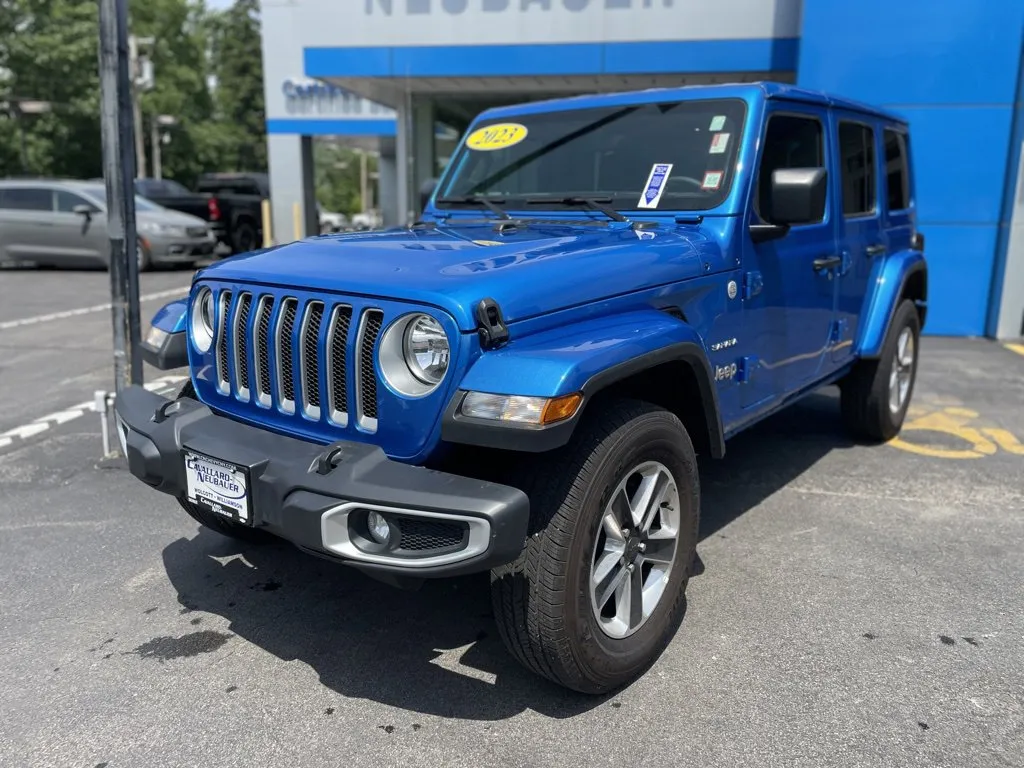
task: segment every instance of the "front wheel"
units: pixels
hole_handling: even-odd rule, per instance
[[[637,678],[656,660],[673,637],[685,611],[685,591],[695,554],[699,515],[699,483],[692,443],[679,419],[667,411],[647,403],[623,400],[609,403],[584,422],[570,445],[553,460],[547,456],[530,481],[531,519],[529,537],[523,552],[514,563],[492,570],[492,600],[499,633],[512,654],[529,669],[565,687],[587,693],[609,692]]]

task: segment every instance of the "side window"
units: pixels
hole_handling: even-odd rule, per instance
[[[896,211],[903,210],[909,207],[909,169],[905,135],[892,130],[884,130],[884,146],[887,183],[887,206],[890,211]]]
[[[756,207],[758,213],[769,210],[772,172],[779,169],[823,167],[824,163],[824,151],[823,128],[820,121],[810,116],[779,114],[770,117],[767,127],[762,158],[758,176],[758,189]]]
[[[27,211],[44,211],[48,212],[53,210],[53,196],[51,190],[44,188],[33,188],[24,187],[20,188],[11,188],[0,190],[0,208]]]
[[[859,123],[841,122],[839,126],[839,141],[843,210],[844,216],[856,216],[870,214],[876,212],[876,177],[874,131],[868,126]]]
[[[63,190],[56,191],[56,211],[64,213],[73,213],[76,205],[90,205],[90,207],[94,207],[83,198],[73,193]]]

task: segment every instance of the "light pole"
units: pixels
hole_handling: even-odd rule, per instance
[[[135,147],[137,172],[139,178],[146,178],[146,167],[140,99],[140,91],[148,91],[154,87],[154,75],[152,59],[139,53],[140,46],[151,46],[155,44],[155,37],[138,37],[131,34],[128,38],[129,69],[131,84],[131,96],[134,125]]]
[[[177,119],[170,115],[152,116],[150,122],[151,134],[150,138],[152,150],[152,155],[153,177],[158,180],[162,179],[162,144],[170,142],[170,135],[159,130],[164,127],[169,128],[177,124]]]

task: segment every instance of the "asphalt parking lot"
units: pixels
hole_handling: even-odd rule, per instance
[[[825,390],[730,442],[725,460],[703,464],[702,574],[692,581],[683,627],[660,661],[636,684],[609,697],[592,698],[564,692],[527,673],[507,655],[493,626],[485,577],[431,583],[418,593],[401,592],[284,546],[247,547],[199,529],[171,499],[141,486],[118,462],[102,461],[98,415],[78,407],[112,382],[107,274],[3,269],[0,273],[0,433],[17,431],[0,449],[0,702],[0,747],[5,765],[94,767],[223,765],[538,766],[1021,766],[1024,758],[1024,356],[989,341],[925,338],[911,419],[899,441],[874,448],[851,444],[840,427],[834,390]],[[143,275],[144,320],[190,281],[188,271]]]

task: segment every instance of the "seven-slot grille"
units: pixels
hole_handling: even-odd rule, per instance
[[[383,310],[371,307],[354,309],[350,304],[298,299],[294,297],[276,298],[269,294],[223,290],[217,294],[215,361],[218,390],[224,395],[232,394],[244,401],[254,400],[264,407],[276,407],[288,414],[299,412],[307,418],[320,421],[325,417],[338,426],[348,426],[352,407],[357,424],[367,431],[375,431],[377,424],[377,382],[374,363],[376,345],[383,326]],[[354,374],[354,388],[350,396],[348,379],[350,369]],[[321,382],[326,393],[326,401],[322,402]]]

